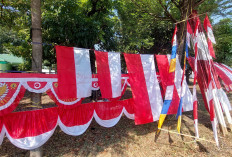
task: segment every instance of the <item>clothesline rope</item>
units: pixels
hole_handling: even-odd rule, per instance
[[[197,141],[204,141],[216,144],[216,142],[204,139],[205,138],[198,138],[194,136],[181,133],[176,132],[174,131],[161,128],[160,130],[165,131],[169,133],[180,135],[192,138],[196,139],[194,140]]]

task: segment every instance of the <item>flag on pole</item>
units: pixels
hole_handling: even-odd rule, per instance
[[[161,112],[158,124],[158,132],[159,132],[165,119],[171,103],[172,102],[174,86],[174,79],[175,75],[176,61],[177,43],[177,26],[175,26],[175,28],[172,40],[172,49],[170,65],[169,70],[169,74],[168,76],[169,80],[168,81],[166,90],[165,94],[165,98],[163,106]]]
[[[198,104],[196,92],[196,88],[197,74],[197,57],[198,55],[197,40],[194,40],[195,42],[194,44],[195,48],[194,46],[195,53],[194,68],[194,75],[193,90],[193,113],[194,121],[195,135],[198,139],[199,138],[198,123]],[[195,37],[193,38],[197,39],[197,36],[199,36],[198,29],[199,24],[200,24],[198,19],[195,26],[194,35]]]
[[[183,80],[185,80],[185,76],[186,62],[186,56],[188,56],[188,51],[189,50],[185,51],[184,61],[184,65],[182,77],[181,84],[181,96],[178,109],[176,117],[178,120],[177,125],[177,129],[180,134],[181,123],[182,109],[183,102],[183,98],[185,94],[186,90],[186,82]],[[186,42],[186,46],[188,50],[188,46]]]
[[[210,61],[211,57],[208,52],[207,44],[206,41],[205,37],[203,33],[202,26],[201,28],[199,17],[197,17],[196,20],[196,24],[194,33],[195,35],[195,50],[197,53],[197,55],[194,62],[195,62],[195,65],[193,66],[197,67],[197,74],[195,74],[196,76],[200,74],[202,78],[203,77],[204,77],[203,82],[204,90],[208,108],[209,109],[210,119],[211,121],[214,134],[214,137],[217,145],[219,144],[218,141],[217,131],[216,124],[215,112],[214,107],[217,107],[216,110],[218,113],[218,105],[215,93],[215,86],[211,73]],[[219,122],[221,120],[220,116],[219,118]]]
[[[204,20],[204,29],[206,30],[208,39],[207,41],[208,43],[208,47],[210,54],[213,58],[217,58],[215,56],[214,48],[213,50],[213,44],[217,44],[216,43],[213,33],[213,30],[211,24],[207,15],[206,13],[206,16]]]
[[[187,22],[187,29],[186,42],[188,47],[191,48],[191,43],[190,45],[192,37],[193,36],[193,32],[190,25],[188,21]],[[187,56],[186,56],[187,58],[189,57]],[[187,48],[186,47],[186,49],[187,49]]]

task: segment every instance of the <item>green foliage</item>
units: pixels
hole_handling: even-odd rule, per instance
[[[214,48],[216,52],[216,57],[217,57],[216,61],[225,63],[226,64],[232,66],[232,20],[230,19],[224,19],[222,20],[214,26],[214,33],[216,40],[217,43]]]
[[[48,1],[42,0],[41,8],[42,12],[42,27],[43,43],[48,43],[43,45],[43,62],[45,66],[50,66],[56,63],[56,57],[54,47],[55,44],[69,46],[74,46],[84,48],[94,48],[94,44],[100,49],[110,51],[116,51],[138,53],[170,53],[171,47],[171,40],[175,22],[182,20],[186,17],[186,11],[197,9],[199,14],[207,12],[209,16],[224,15],[231,15],[231,2],[228,0],[210,0],[206,1],[198,0],[187,0],[183,1],[175,0],[111,0],[56,0]],[[0,32],[0,53],[12,53],[18,56],[22,56],[25,60],[25,64],[20,66],[21,69],[30,69],[31,65],[31,36],[30,32],[31,24],[30,0],[9,0],[4,1],[4,5],[0,22],[1,27]],[[223,22],[216,25],[214,30],[217,41],[215,48],[218,61],[224,61],[231,64],[231,38],[226,31],[222,31],[224,27],[231,27],[230,21],[227,25]],[[179,37],[180,41],[185,38],[180,34],[184,31],[181,29]],[[192,2],[192,6],[188,9],[190,2]],[[181,27],[182,23],[177,25]]]

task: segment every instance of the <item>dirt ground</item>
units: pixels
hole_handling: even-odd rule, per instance
[[[157,129],[157,122],[141,125],[135,125],[133,120],[131,120],[124,116],[122,117],[117,125],[111,128],[105,128],[100,126],[93,120],[90,126],[84,134],[76,137],[65,134],[58,126],[55,132],[51,138],[43,146],[43,152],[44,156],[49,156],[53,157],[58,156],[66,157],[79,156],[99,156],[97,157],[106,156],[130,156],[128,157],[137,156],[180,156],[232,156],[232,132],[229,131],[227,135],[223,137],[220,132],[219,135],[220,148],[217,148],[214,143],[202,141],[195,142],[193,138],[180,136],[175,134],[170,134],[164,131],[163,130],[155,143],[155,133]],[[200,137],[212,141],[214,141],[212,128],[208,113],[205,109],[199,89],[198,88],[199,110],[198,114],[199,116],[199,131]],[[0,148],[0,156],[14,156],[18,157],[29,155],[28,151],[20,149],[11,144],[7,138],[5,138]],[[194,129],[192,112],[186,112],[183,114],[182,125],[182,133],[185,134],[194,136]],[[175,115],[169,115],[162,128],[176,131],[177,120],[175,119]],[[25,110],[29,110],[28,105],[31,105],[28,96],[21,100],[20,104],[15,111]],[[50,107],[55,106],[54,102],[46,95],[42,95],[42,102],[44,107]],[[132,93],[128,89],[124,98],[130,98]],[[232,103],[232,93],[228,94],[230,101]]]

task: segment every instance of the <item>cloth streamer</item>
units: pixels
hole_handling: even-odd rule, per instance
[[[115,98],[121,96],[121,66],[120,53],[107,52],[95,51],[96,60],[97,66],[98,80],[100,87],[102,98]]]
[[[84,49],[72,47],[58,46],[56,46],[57,61],[58,83],[59,83],[58,90],[58,94],[61,99],[65,99],[82,98],[91,96],[92,80],[92,75],[90,62],[89,49]]]
[[[158,80],[156,74],[155,66],[154,61],[154,55],[150,55],[130,54],[124,54],[128,70],[132,92],[135,103],[134,109],[135,113],[135,125],[149,123],[158,120],[162,106],[163,102],[161,94]]]

